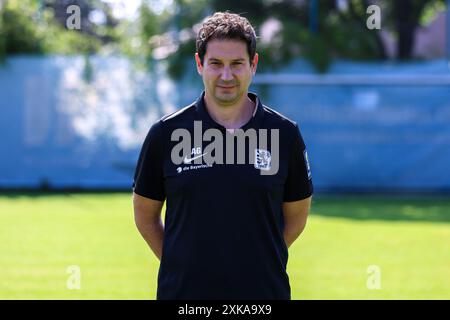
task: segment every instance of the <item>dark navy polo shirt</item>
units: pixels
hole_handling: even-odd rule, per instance
[[[252,118],[240,129],[279,129],[279,168],[275,175],[262,175],[260,169],[246,159],[246,164],[227,164],[197,165],[193,163],[173,164],[170,151],[180,141],[171,141],[172,132],[182,127],[194,135],[194,121],[201,121],[203,132],[210,128],[218,128],[223,135],[223,142],[229,133],[211,118],[204,105],[204,92],[196,102],[170,115],[163,117],[152,126],[145,140],[139,158],[134,179],[134,192],[141,196],[166,202],[165,224],[162,257],[158,277],[157,299],[290,299],[290,287],[287,272],[288,250],[283,237],[284,225],[282,203],[304,199],[312,195],[313,187],[304,143],[297,124],[282,115],[263,105],[255,94],[249,92],[248,97],[255,102],[256,108]],[[272,143],[269,134],[266,148],[271,153]],[[200,147],[203,151],[211,141],[202,141]],[[250,144],[245,145],[247,155]],[[189,160],[196,155],[187,154]]]

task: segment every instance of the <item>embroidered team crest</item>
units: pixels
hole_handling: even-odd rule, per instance
[[[303,152],[304,159],[306,168],[307,169],[307,173],[308,179],[311,179],[311,171],[309,162],[308,157],[307,151],[306,148]]]
[[[266,170],[270,170],[271,168],[271,154],[268,150],[262,149],[255,149],[255,156],[254,167],[257,169]]]

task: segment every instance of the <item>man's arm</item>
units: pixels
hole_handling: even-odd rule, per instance
[[[135,222],[138,229],[142,236],[159,260],[161,260],[164,229],[161,217],[161,210],[163,205],[163,201],[159,201],[143,197],[133,192],[133,201]]]
[[[308,198],[301,200],[283,203],[283,211],[285,227],[284,228],[284,239],[288,248],[300,235],[305,228],[310,207],[312,197],[308,197]]]

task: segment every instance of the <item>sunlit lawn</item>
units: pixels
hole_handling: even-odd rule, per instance
[[[300,238],[290,249],[288,271],[290,278],[293,299],[450,299],[450,200],[434,197],[426,197],[409,199],[360,196],[317,196],[314,200],[312,213],[305,231]],[[25,194],[13,193],[0,196],[0,299],[154,299],[156,295],[156,286],[158,262],[138,233],[134,224],[130,194],[123,193]],[[69,266],[79,266],[81,289],[69,289],[74,283],[74,273],[68,272]],[[375,266],[380,273],[370,271],[368,266]],[[380,289],[371,289],[374,283],[380,285]]]

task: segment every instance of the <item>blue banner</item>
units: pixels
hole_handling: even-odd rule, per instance
[[[138,68],[125,58],[93,56],[88,61],[82,57],[40,57],[18,56],[7,59],[0,67],[0,188],[41,187],[66,188],[130,188],[139,150],[150,125],[163,115],[185,106],[197,98],[202,89],[202,83],[192,64],[184,79],[178,82],[169,79],[161,62],[150,73]],[[307,146],[314,185],[318,191],[344,190],[349,191],[450,191],[450,86],[446,81],[450,69],[445,61],[437,61],[397,65],[341,62],[335,63],[325,76],[318,76],[307,63],[297,61],[275,73],[257,76],[251,89],[259,94],[264,103],[298,122]]]

